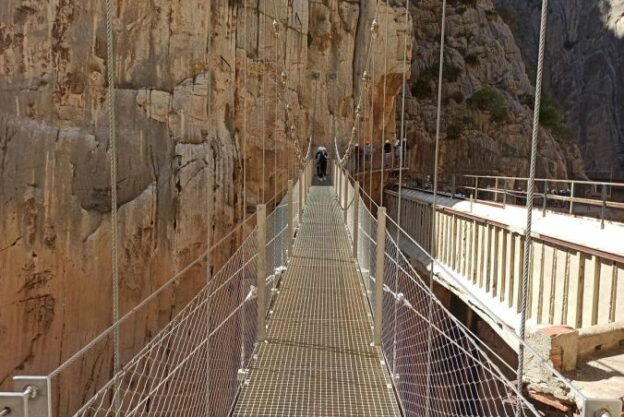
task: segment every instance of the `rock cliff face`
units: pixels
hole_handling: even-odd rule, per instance
[[[120,209],[121,314],[129,310],[239,223],[247,206],[270,200],[296,170],[294,142],[286,136],[285,125],[293,125],[304,153],[307,137],[314,133],[316,143],[331,143],[333,133],[328,121],[332,115],[343,129],[350,128],[357,77],[361,77],[362,61],[356,42],[370,23],[369,9],[375,2],[329,0],[318,2],[275,0],[243,3],[223,0],[133,1],[116,0],[115,4],[115,63]],[[109,154],[106,88],[106,39],[103,2],[98,0],[13,0],[0,2],[0,287],[0,386],[7,387],[13,374],[46,374],[111,323],[111,288]],[[142,314],[121,339],[125,357],[129,356],[195,293],[205,279],[205,261],[186,273],[181,282],[150,307],[150,318]],[[399,38],[401,10],[386,6],[390,37]],[[209,268],[216,269],[236,245],[236,235],[222,246],[219,255],[209,257]],[[75,382],[93,384],[94,369],[83,369]],[[101,357],[98,367],[110,368],[110,356]],[[396,88],[386,94],[392,109]],[[279,21],[280,35],[275,37],[273,19]],[[285,103],[291,103],[292,113],[286,116]],[[276,80],[284,70],[287,82]],[[243,165],[247,174],[243,194]]]
[[[616,177],[624,177],[624,82],[624,2],[617,0],[586,1],[580,0],[554,0],[550,2],[546,45],[545,80],[546,91],[555,97],[566,110],[566,123],[571,127],[571,136],[577,141],[590,176],[608,179],[612,168]],[[533,73],[536,65],[541,7],[541,1],[494,0],[497,8],[509,23],[522,50],[524,58]]]
[[[520,176],[527,176],[533,111],[531,110],[533,87],[527,75],[522,56],[511,31],[495,10],[490,0],[456,0],[449,2],[447,13],[447,33],[444,66],[443,103],[440,162],[442,182],[452,175],[480,173]],[[431,174],[433,170],[441,8],[441,2],[425,0],[417,3],[412,7],[415,35],[415,50],[406,103],[406,136],[412,147],[408,155],[411,173],[415,175]],[[578,149],[573,142],[553,136],[551,129],[541,128],[537,175],[552,177],[584,176],[584,170]]]

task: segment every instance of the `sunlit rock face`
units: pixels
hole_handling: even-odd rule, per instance
[[[612,169],[615,177],[624,176],[624,82],[624,2],[620,0],[587,1],[583,0],[551,0],[549,9],[548,32],[546,43],[545,78],[546,91],[557,99],[566,110],[566,120],[571,129],[572,138],[578,143],[589,175],[604,179],[610,178]],[[538,46],[541,1],[494,0],[498,10],[503,11],[521,49],[530,73],[534,73]]]
[[[121,313],[126,312],[239,224],[246,207],[270,200],[296,170],[295,141],[285,135],[285,125],[294,126],[302,154],[312,133],[317,143],[333,143],[332,115],[343,132],[351,127],[357,82],[364,68],[360,42],[366,44],[375,1],[361,2],[332,0],[320,2],[278,0],[267,2],[212,0],[114,1],[116,112],[118,148]],[[8,389],[13,374],[46,374],[109,325],[112,319],[110,174],[106,85],[106,35],[102,0],[0,0],[0,289],[0,386]],[[123,331],[122,348],[125,360],[178,311],[206,280],[206,262],[199,263]],[[396,50],[387,69],[393,79],[400,79],[397,42],[405,31],[402,8],[383,6],[383,20],[388,22],[389,45]],[[92,367],[86,365],[74,374],[76,387],[94,388],[98,382],[94,375],[111,367],[109,345],[99,353]],[[208,270],[218,268],[238,244],[238,234],[209,258]],[[397,82],[387,90],[388,108],[393,109]],[[376,58],[375,84],[383,77],[381,61]],[[278,20],[279,36],[274,35],[273,19]],[[291,114],[286,116],[285,103],[291,103]],[[389,129],[394,129],[394,119],[388,116]],[[243,193],[243,164],[247,175]]]
[[[473,1],[449,1],[447,8],[446,33],[440,138],[440,165],[442,181],[451,181],[451,175],[476,174],[495,174],[525,177],[528,173],[528,167],[533,116],[532,101],[533,87],[514,36],[508,25],[495,10],[490,0]],[[431,175],[433,170],[436,119],[441,2],[433,0],[415,2],[411,9],[414,25],[414,52],[406,102],[406,136],[412,146],[408,156],[411,171],[414,176]],[[584,176],[583,164],[575,144],[554,135],[551,129],[542,128],[539,133],[540,143],[538,151],[538,175],[552,177]]]

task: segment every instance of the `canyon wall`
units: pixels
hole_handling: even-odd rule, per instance
[[[332,117],[339,129],[350,130],[358,79],[363,69],[357,43],[371,23],[373,2],[326,0],[321,2],[193,0],[137,2],[114,0],[116,126],[118,147],[121,314],[125,313],[233,229],[258,202],[271,200],[297,170],[297,154],[305,153],[308,137],[313,135],[315,144],[331,145],[333,137]],[[12,374],[46,374],[112,323],[110,176],[106,84],[107,71],[104,2],[99,0],[12,0],[0,2],[0,285],[0,387],[9,388]],[[196,293],[206,279],[206,269],[215,271],[237,245],[241,235],[233,234],[206,262],[199,262],[133,321],[121,336],[125,361]],[[74,384],[94,388],[111,367],[109,345],[93,363],[78,370]],[[405,29],[401,7],[382,6],[390,37],[397,41]],[[393,108],[396,89],[387,91],[388,107]],[[390,77],[400,79],[394,57]],[[279,36],[274,33],[276,19]]]
[[[544,79],[546,93],[551,95],[565,108],[566,122],[570,129],[569,135],[578,143],[589,175],[601,179],[610,179],[612,171],[615,178],[624,178],[624,82],[624,2],[617,0],[586,1],[582,0],[550,0],[547,30]],[[538,51],[541,1],[494,0],[495,4],[502,17],[508,22],[522,51],[522,55],[531,73],[535,72]]]
[[[534,89],[528,76],[522,56],[511,30],[494,9],[490,0],[455,0],[448,3],[447,14],[447,31],[444,70],[440,158],[441,182],[449,181],[452,175],[477,174],[527,176],[533,114],[532,105]],[[441,11],[441,1],[426,0],[416,3],[412,8],[415,48],[406,100],[406,136],[410,145],[408,156],[410,171],[413,176],[429,175],[433,173]],[[584,165],[575,142],[558,136],[553,129],[541,127],[538,155],[537,175],[560,178],[584,176]]]

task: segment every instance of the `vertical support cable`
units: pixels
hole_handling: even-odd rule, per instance
[[[207,24],[207,34],[206,55],[205,62],[206,68],[210,68],[211,39],[212,27],[212,14],[211,3],[209,3],[207,9],[207,14],[206,18]],[[211,215],[210,210],[211,204],[214,197],[214,190],[213,186],[214,178],[208,174],[210,180],[206,181],[205,202],[205,207],[207,219]],[[205,307],[206,313],[206,324],[205,338],[208,339],[212,329],[212,323],[210,315],[212,311],[212,298],[208,294]],[[209,121],[212,113],[212,83],[213,77],[208,76],[208,91],[206,117]],[[205,395],[205,406],[206,412],[210,413],[211,397],[211,389],[213,381],[210,378],[206,378]],[[206,285],[209,288],[212,276],[211,262],[212,252],[208,251],[206,255],[205,275]],[[211,357],[210,343],[206,343],[205,354],[205,367],[207,377],[210,373]],[[206,247],[210,249],[211,243],[211,228],[206,226]],[[207,165],[212,158],[212,151],[208,142],[205,147]],[[244,213],[246,213],[246,206],[244,206]]]
[[[247,201],[246,188],[247,174],[246,151],[247,153],[246,144],[247,140],[246,136],[247,132],[247,97],[246,93],[247,85],[247,73],[248,75],[247,59],[247,1],[243,0],[243,43],[242,47],[243,59],[243,87],[242,91],[243,99],[243,107],[242,146],[242,195],[242,219],[245,220],[247,216]]]
[[[383,193],[384,189],[383,184],[384,179],[385,157],[386,159],[385,150],[385,124],[386,120],[385,116],[386,110],[387,76],[387,59],[388,37],[389,6],[387,3],[386,8],[384,39],[384,72],[383,93],[382,95],[383,99],[382,122],[381,147],[381,165],[380,188],[380,206],[384,205]],[[371,194],[372,196],[372,189]]]
[[[266,111],[266,92],[265,88],[266,76],[266,63],[264,59],[261,59],[262,72],[261,75],[262,79],[261,83],[262,107],[261,113],[262,121],[262,177],[261,184],[262,188],[261,195],[262,196],[261,201],[266,203],[266,194],[265,190],[266,186]],[[261,28],[260,35],[263,45],[258,52],[259,58],[261,53],[260,51],[266,49],[266,13],[267,7],[266,0],[263,0],[263,16],[261,21],[259,8],[258,10],[258,22]]]
[[[115,122],[115,105],[114,96],[115,92],[114,75],[115,70],[114,51],[113,14],[112,0],[106,0],[107,57],[108,108],[109,136],[109,144],[111,199],[111,245],[112,267],[112,298],[113,322],[115,326],[113,333],[113,366],[115,378],[115,384],[119,384],[118,377],[121,368],[120,363],[120,333],[119,328],[116,324],[119,319],[119,270],[118,247],[118,204],[117,181],[117,150]],[[117,414],[119,410],[119,398],[115,395],[116,406],[115,406]]]
[[[400,161],[399,170],[398,188],[397,211],[397,219],[396,242],[397,248],[400,248],[401,212],[402,190],[402,182],[403,150],[403,138],[405,134],[405,102],[407,75],[407,61],[408,39],[409,9],[410,1],[407,0],[405,8],[405,33],[404,40],[402,86],[401,113],[399,148]],[[396,301],[394,307],[393,353],[392,360],[393,366],[392,373],[394,379],[396,376],[396,346],[397,324],[397,311],[398,305]],[[398,266],[395,272],[395,291],[397,290],[399,269]],[[397,250],[396,259],[397,265],[399,265],[400,250]]]
[[[523,260],[524,267],[522,275],[521,298],[521,304],[519,332],[520,342],[519,346],[517,378],[518,380],[518,396],[523,397],[522,388],[524,373],[524,367],[526,328],[527,302],[527,295],[529,276],[529,268],[532,239],[531,235],[532,231],[532,216],[535,178],[537,151],[539,128],[539,121],[544,60],[546,30],[547,22],[548,0],[542,0],[538,61],[535,90],[535,95],[533,125],[531,147],[529,179],[527,189],[526,211],[527,212]],[[516,413],[516,417],[522,416],[522,402],[517,400]]]
[[[439,166],[439,154],[440,132],[442,105],[442,93],[443,69],[445,45],[446,15],[446,0],[442,0],[442,7],[439,62],[437,100],[436,129],[434,159],[433,192],[431,222],[430,250],[432,259],[431,263],[429,288],[431,292],[428,309],[428,316],[433,322],[433,285],[435,272],[436,258],[436,217],[438,186]],[[429,324],[428,333],[427,356],[427,371],[425,416],[431,415],[431,379],[432,357],[432,342],[433,324]]]

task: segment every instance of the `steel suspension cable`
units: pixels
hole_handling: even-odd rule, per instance
[[[266,161],[266,92],[265,88],[266,68],[266,63],[264,59],[260,59],[261,63],[262,71],[261,75],[262,79],[261,90],[262,100],[261,102],[262,108],[261,112],[262,122],[262,196],[261,200],[264,204],[266,196],[265,192],[266,184],[266,167],[265,169]],[[267,11],[266,0],[263,0],[263,15],[261,24],[260,22],[260,11],[258,8],[258,20],[262,30],[260,32],[263,47],[260,49],[263,50],[266,48],[266,9]],[[260,58],[261,53],[260,50],[258,53]]]
[[[432,259],[430,273],[429,289],[433,295],[433,288],[436,260],[437,255],[435,250],[437,242],[436,237],[436,218],[438,190],[439,161],[440,133],[442,106],[442,88],[444,63],[446,20],[446,0],[442,0],[442,7],[439,60],[438,77],[437,102],[436,129],[434,159],[433,192],[431,222],[431,235],[430,240],[431,244],[430,251]],[[432,344],[433,330],[430,326],[428,330],[427,359],[427,378],[426,387],[427,393],[425,411],[425,417],[430,415],[431,400],[430,396],[431,388]],[[433,298],[430,298],[428,307],[429,317],[432,317],[433,311]],[[402,197],[403,196],[399,196],[399,201]]]
[[[244,219],[247,214],[247,196],[246,192],[247,174],[247,158],[246,160],[247,144],[247,78],[248,74],[247,59],[248,60],[246,46],[247,48],[247,1],[243,1],[243,46],[242,50],[243,56],[243,87],[242,91],[243,95],[243,107],[242,146],[241,152],[242,156],[242,218]]]
[[[528,289],[530,256],[532,244],[532,218],[535,178],[537,150],[539,135],[539,123],[541,104],[541,97],[547,24],[548,4],[548,0],[542,0],[542,5],[540,27],[539,49],[535,89],[534,110],[532,132],[529,179],[527,188],[525,240],[524,243],[523,266],[521,293],[521,309],[520,316],[519,335],[521,342],[519,345],[517,378],[518,380],[518,393],[522,396],[522,388],[524,373],[524,366],[526,330],[527,302],[527,295]],[[516,416],[520,417],[522,414],[521,402],[517,401]]]
[[[387,77],[387,60],[388,38],[389,5],[386,5],[386,11],[384,37],[384,65],[383,98],[382,128],[381,141],[381,166],[380,189],[380,206],[383,206],[383,193],[384,189],[383,185],[385,161],[385,135],[386,109]]]
[[[113,9],[112,0],[106,0],[107,59],[107,63],[108,103],[107,107],[109,128],[108,132],[109,140],[110,174],[111,198],[111,246],[112,268],[112,307],[113,323],[117,323],[120,315],[119,306],[119,263],[118,254],[119,234],[118,223],[117,156],[117,148],[115,112],[115,79],[114,74],[115,70],[114,47],[113,18]],[[121,368],[120,351],[120,337],[119,326],[114,328],[113,337],[113,368],[116,380]]]
[[[407,60],[408,40],[409,10],[410,0],[406,0],[405,13],[405,33],[404,40],[402,82],[401,111],[399,150],[399,157],[400,161],[398,187],[399,198],[397,200],[397,221],[396,242],[397,248],[400,248],[401,212],[402,177],[403,153],[403,138],[405,134],[405,103],[407,76]],[[393,375],[396,375],[396,346],[397,324],[397,310],[398,306],[395,301],[394,306],[393,356]],[[395,289],[398,288],[398,277],[399,269],[397,268],[395,272]],[[396,260],[397,266],[399,263],[400,251],[397,250]]]

